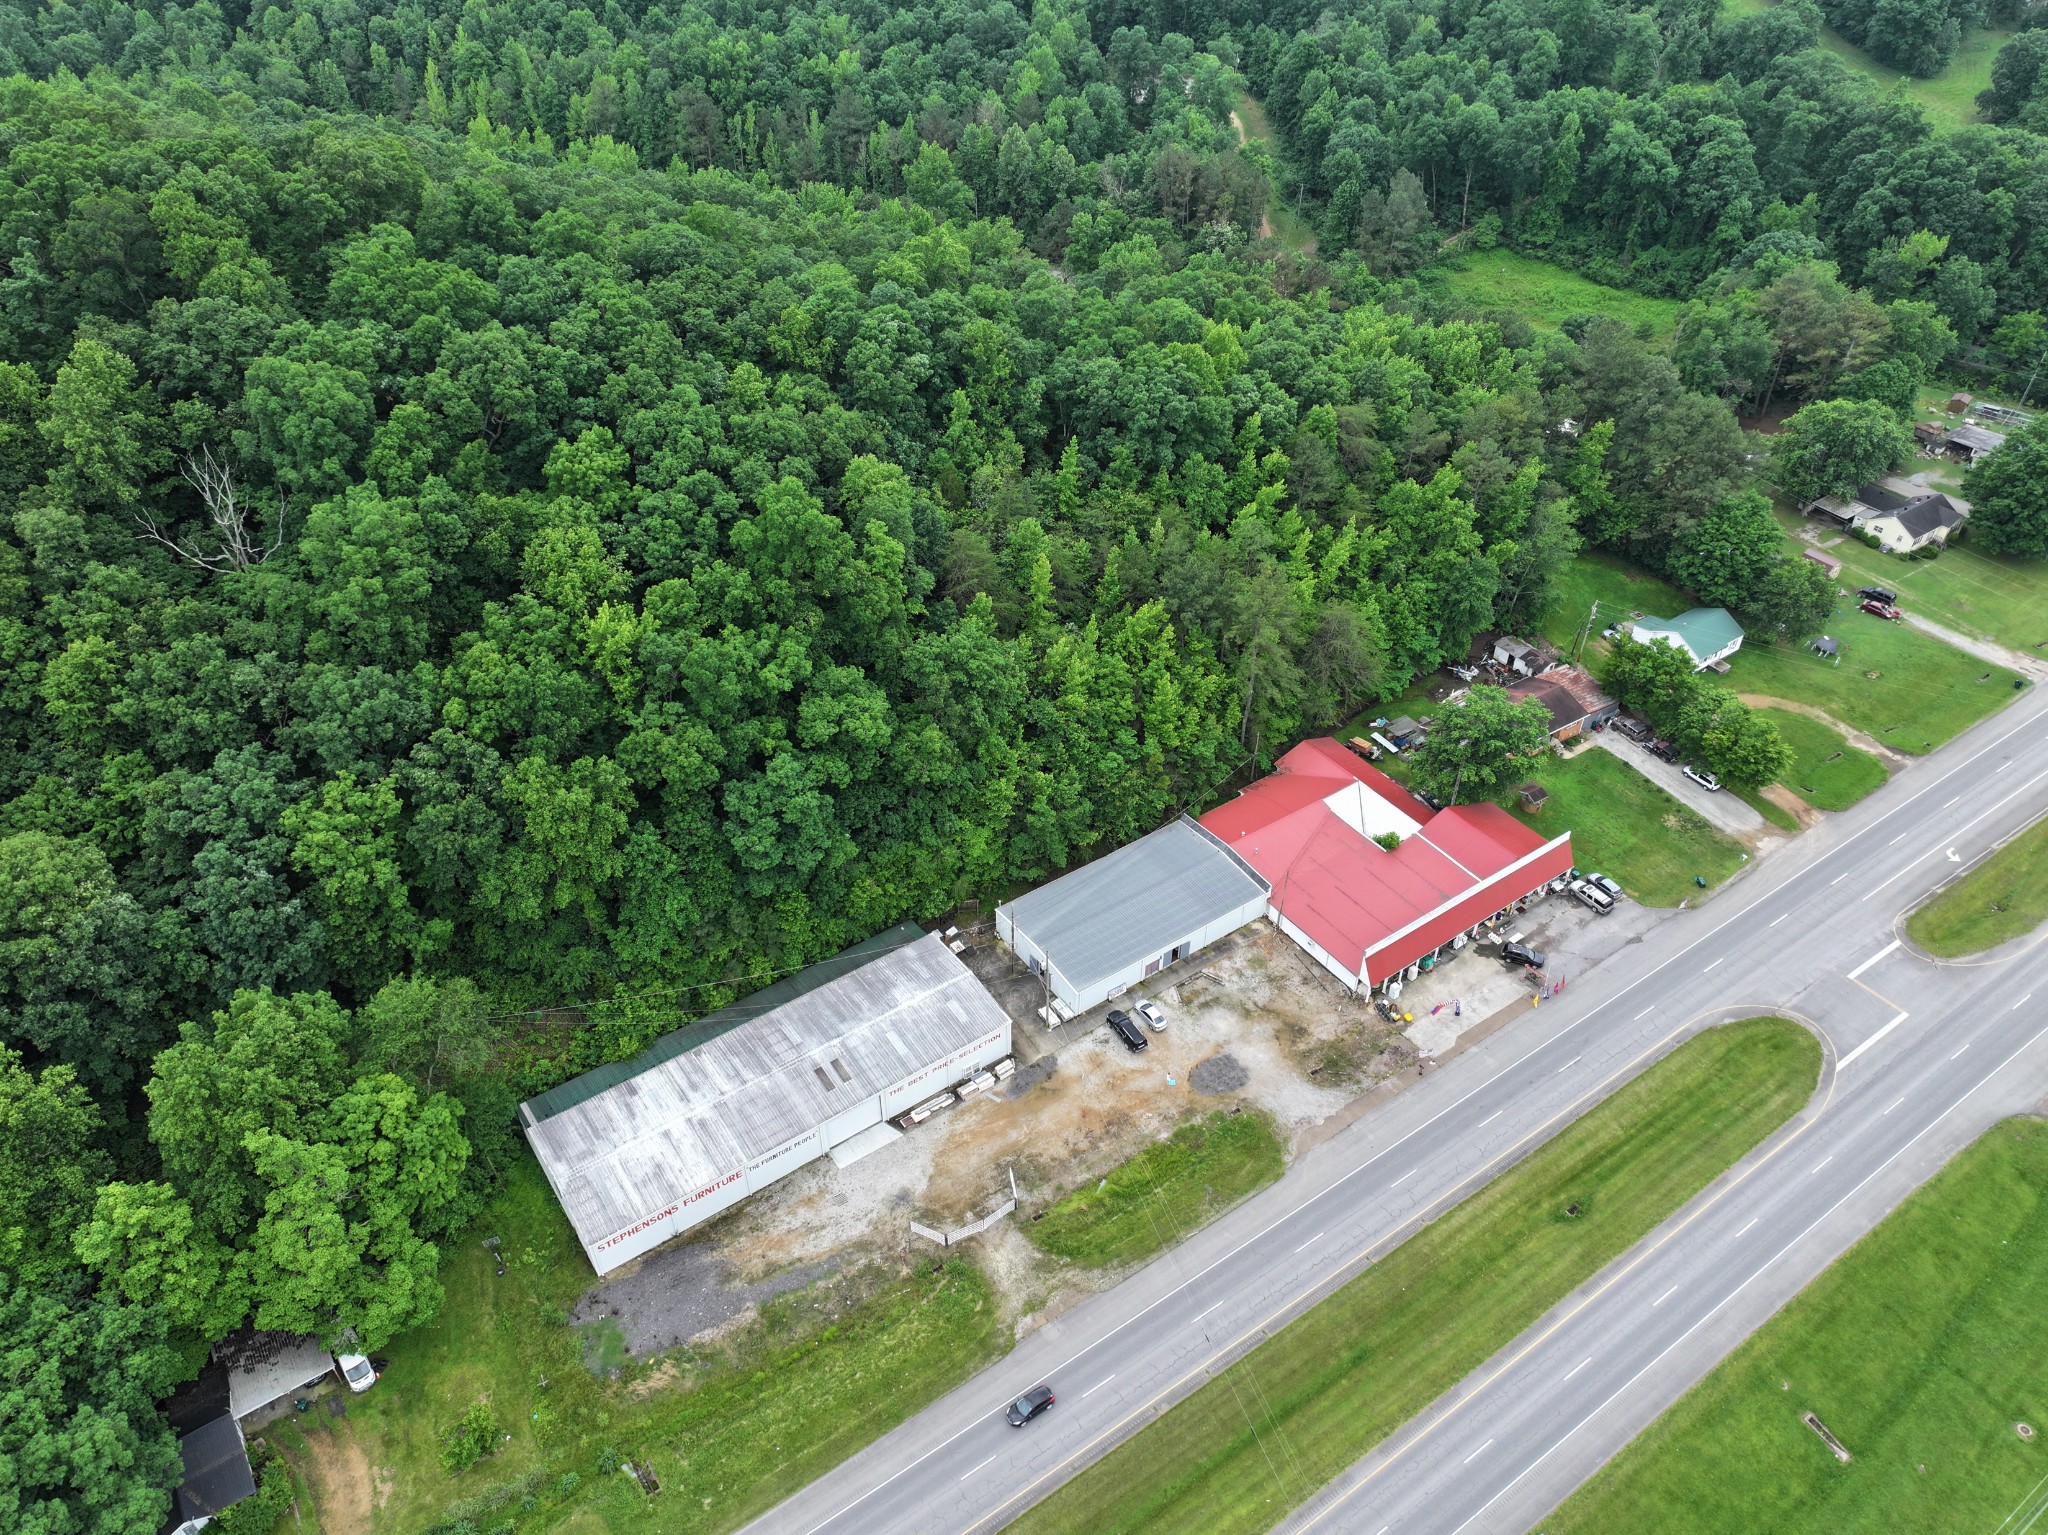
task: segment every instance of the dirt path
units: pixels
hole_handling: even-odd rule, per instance
[[[369,1535],[376,1496],[371,1467],[351,1428],[344,1423],[332,1423],[320,1428],[313,1428],[303,1436],[307,1452],[301,1468],[310,1483],[318,1513],[318,1529],[325,1535]]]
[[[1849,725],[1816,706],[1765,694],[1742,693],[1737,695],[1740,702],[1753,707],[1775,708],[1802,715],[1826,724],[1843,735],[1850,743],[1888,763],[1903,764],[1911,759],[1875,738]]]
[[[2012,650],[1990,641],[1976,638],[1938,624],[1915,613],[1908,612],[1903,617],[1907,624],[1977,658],[2017,671],[2022,675],[2037,680],[2048,677],[2048,662],[2039,657]]]
[[[1819,820],[1821,813],[1808,803],[1794,791],[1782,784],[1767,784],[1759,791],[1763,796],[1792,814],[1802,830],[1809,828]]]

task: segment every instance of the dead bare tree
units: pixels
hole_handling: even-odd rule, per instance
[[[275,535],[267,547],[259,547],[260,532],[252,536],[251,509],[228,461],[214,456],[210,448],[202,446],[197,454],[187,454],[182,463],[182,477],[196,490],[212,521],[218,545],[211,553],[198,546],[198,540],[172,539],[152,518],[141,512],[134,513],[146,539],[159,543],[187,562],[216,573],[259,565],[281,548],[285,529],[283,497],[279,497]]]

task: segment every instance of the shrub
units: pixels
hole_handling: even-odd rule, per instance
[[[504,1433],[487,1403],[480,1401],[471,1406],[445,1438],[440,1454],[441,1465],[451,1474],[459,1474],[496,1449]]]

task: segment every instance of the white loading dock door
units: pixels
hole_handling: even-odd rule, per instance
[[[903,1132],[887,1122],[881,1122],[870,1126],[851,1138],[831,1148],[829,1154],[836,1167],[843,1169],[865,1157],[883,1149],[903,1137]]]

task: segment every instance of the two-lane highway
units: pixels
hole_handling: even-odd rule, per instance
[[[1276,1445],[1274,1511],[1329,1529],[1444,1531],[1524,1528],[1608,1454],[1983,1125],[2048,1091],[2048,1048],[1995,1054],[2029,1013],[2000,1006],[2036,989],[2048,1000],[2048,966],[1942,967],[1892,947],[1894,920],[1936,884],[2048,809],[2048,698],[2035,694],[1795,842],[1707,908],[1678,915],[1565,994],[1302,1157],[1282,1181],[1115,1287],[1027,1337],[1009,1357],[749,1526],[764,1535],[995,1530],[1189,1391],[1698,1028],[1744,1012],[1791,1011],[1831,1043],[1832,1090],[1799,1122],[1573,1300],[1589,1320],[1531,1334],[1332,1487],[1318,1494],[1291,1475],[1284,1444]],[[1059,1390],[1059,1405],[1022,1431],[1002,1421],[1005,1401],[1040,1379]],[[1559,1366],[1549,1338],[1592,1328],[1607,1346]],[[1819,1171],[1795,1178],[1777,1158],[1810,1144]],[[1691,1282],[1638,1295],[1666,1262]],[[1952,1037],[1965,1048],[1952,1061],[1929,1045]],[[1842,1201],[1822,1215],[1802,1199]]]

